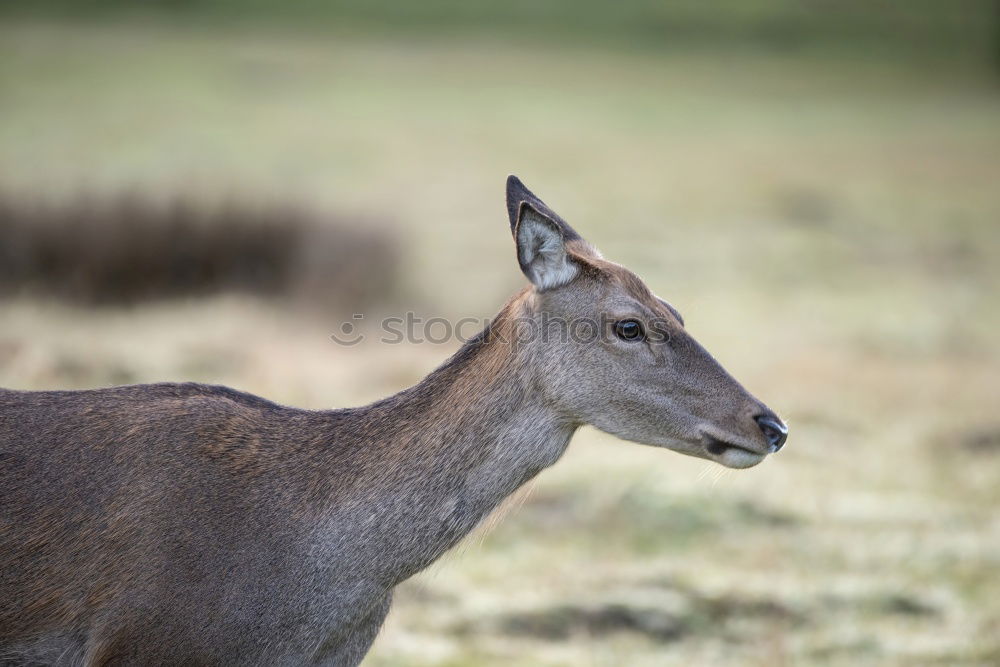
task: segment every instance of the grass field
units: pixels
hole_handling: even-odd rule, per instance
[[[20,20],[0,25],[0,185],[12,192],[59,198],[83,191],[307,202],[320,208],[392,218],[403,236],[409,305],[423,315],[488,316],[521,284],[503,206],[503,178],[515,171],[608,256],[634,269],[684,313],[688,328],[751,390],[790,421],[789,445],[758,468],[738,473],[584,430],[564,457],[447,558],[403,586],[367,665],[594,665],[789,664],[988,665],[1000,663],[1000,303],[1000,91],[984,71],[805,54],[617,52],[543,43],[537,40],[385,38],[343,31],[204,29],[139,22],[83,25]],[[226,296],[122,309],[86,309],[23,299],[0,302],[0,385],[18,388],[82,387],[178,379],[220,382],[306,408],[360,404],[412,384],[454,350],[454,345],[336,346],[328,339],[339,321]]]

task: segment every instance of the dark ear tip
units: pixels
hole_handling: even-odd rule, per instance
[[[509,174],[506,181],[506,201],[510,224],[511,232],[515,234],[518,222],[524,210],[530,210],[554,223],[559,229],[565,241],[581,238],[574,230],[523,184],[521,180],[514,174]]]
[[[508,198],[519,198],[526,190],[526,189],[522,181],[514,174],[509,174],[506,180],[506,191]]]
[[[516,226],[519,213],[519,207],[521,202],[529,198],[530,194],[520,180],[516,175],[511,174],[507,176],[506,185],[506,200],[512,234]]]

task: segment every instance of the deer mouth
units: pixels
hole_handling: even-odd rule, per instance
[[[732,468],[746,468],[754,466],[765,458],[766,454],[705,434],[705,449],[712,458],[724,466]]]

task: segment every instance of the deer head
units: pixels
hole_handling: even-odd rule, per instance
[[[534,287],[525,296],[540,342],[532,350],[538,385],[549,403],[574,423],[590,425],[621,438],[711,460],[732,468],[749,468],[783,447],[788,431],[781,419],[737,382],[686,330],[681,315],[664,300],[655,295],[636,274],[606,259],[514,176],[507,180],[507,205],[520,268]]]

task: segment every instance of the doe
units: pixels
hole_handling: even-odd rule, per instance
[[[394,587],[441,556],[507,496],[561,456],[578,427],[588,424],[621,438],[713,460],[732,468],[751,467],[782,447],[788,430],[776,414],[745,390],[686,332],[681,315],[628,270],[609,261],[512,175],[507,182],[507,207],[520,267],[531,284],[512,298],[487,328],[416,386],[364,407],[324,411],[293,409],[229,388],[196,384],[156,384],[81,391],[0,391],[0,665],[356,665],[365,656],[386,615]]]

